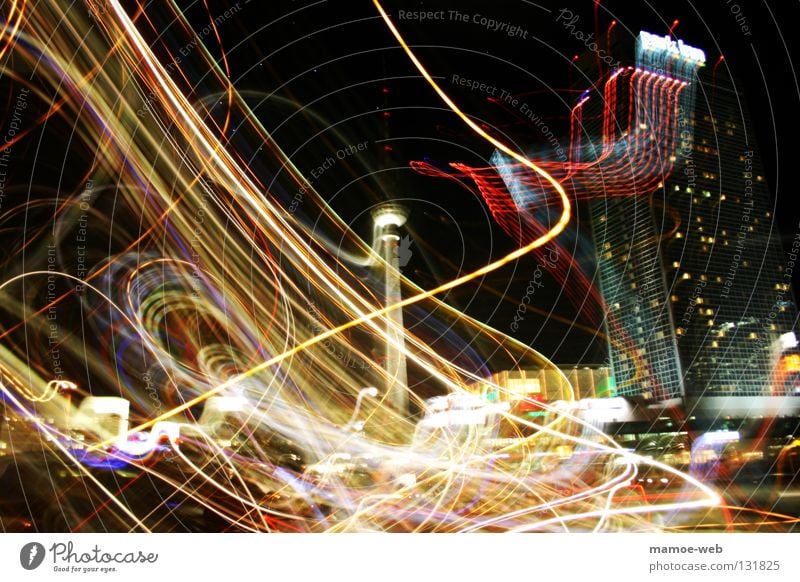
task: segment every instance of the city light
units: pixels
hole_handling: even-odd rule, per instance
[[[11,2],[0,24],[1,88],[8,104],[0,129],[0,232],[5,246],[0,283],[0,528],[16,532],[232,532],[363,533],[793,531],[800,519],[791,515],[799,468],[800,363],[790,271],[773,219],[777,211],[745,94],[722,58],[706,71],[706,52],[674,36],[697,28],[686,13],[646,19],[668,35],[633,30],[624,10],[612,17],[598,1],[556,13],[526,2],[502,19],[466,9],[406,10],[378,0],[369,3],[313,3],[306,6],[201,3],[189,10],[172,3],[58,2]],[[269,14],[271,24],[249,38],[257,14]],[[707,37],[687,32],[687,40],[717,52]]]

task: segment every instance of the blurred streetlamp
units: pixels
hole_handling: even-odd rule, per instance
[[[354,430],[359,433],[363,428],[363,422],[355,422],[360,409],[362,401],[365,396],[376,397],[378,394],[378,389],[375,387],[366,387],[359,390],[356,400],[354,410],[350,418],[344,427],[349,430]]]
[[[78,386],[73,382],[65,380],[51,380],[48,384],[47,389],[52,390],[63,396],[64,400],[64,408],[63,412],[64,416],[64,429],[69,430],[70,426],[72,407],[72,395],[78,391]]]

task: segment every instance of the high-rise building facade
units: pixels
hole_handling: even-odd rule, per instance
[[[691,140],[679,155],[679,163],[664,185],[667,207],[676,210],[682,224],[666,240],[662,263],[670,288],[670,301],[675,318],[677,343],[685,371],[686,396],[703,409],[752,414],[795,407],[795,402],[764,401],[791,395],[785,385],[776,385],[773,371],[778,363],[780,336],[793,330],[796,314],[792,292],[783,271],[785,259],[774,215],[774,202],[767,183],[745,97],[722,66],[704,72],[699,79],[704,90],[685,122],[693,128]]]
[[[784,256],[774,218],[774,204],[767,184],[744,97],[723,66],[704,67],[702,52],[667,37],[659,38],[642,32],[636,44],[636,68],[685,83],[672,108],[653,98],[655,84],[630,84],[629,118],[635,122],[617,123],[617,147],[628,148],[636,138],[650,150],[650,173],[661,176],[655,185],[640,177],[628,192],[597,196],[590,202],[601,289],[607,312],[611,362],[619,394],[661,401],[685,397],[687,413],[715,416],[790,413],[800,406],[800,395],[775,380],[779,338],[792,329],[797,317],[788,278],[783,275]],[[604,148],[599,123],[584,125],[590,145],[582,149],[599,159]],[[667,129],[663,138],[652,128],[657,124]]]

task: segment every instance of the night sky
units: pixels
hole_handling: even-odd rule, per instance
[[[424,288],[474,269],[514,249],[514,242],[493,222],[481,197],[449,181],[419,175],[407,166],[410,160],[422,160],[444,168],[450,161],[485,167],[494,148],[477,137],[441,102],[396,43],[370,1],[332,2],[269,2],[269,17],[249,15],[247,2],[223,25],[222,36],[234,84],[239,90],[252,91],[252,106],[272,135],[340,215],[365,237],[369,237],[368,207],[384,198],[402,199],[410,208],[411,255],[403,273]],[[581,90],[580,73],[571,63],[574,56],[586,52],[587,35],[603,36],[611,21],[618,21],[610,37],[632,37],[642,29],[665,35],[676,18],[675,36],[706,51],[708,67],[716,64],[720,55],[741,87],[751,111],[769,183],[776,194],[780,228],[786,243],[798,228],[792,202],[794,182],[789,159],[793,124],[788,122],[799,99],[792,57],[796,42],[790,25],[796,2],[595,2],[583,0],[575,2],[387,2],[386,8],[423,63],[463,110],[523,151],[532,152],[546,145],[522,113],[489,99],[506,91],[538,114],[567,143],[569,111]],[[581,323],[581,316],[562,296],[554,280],[537,289],[537,304],[546,314],[530,314],[514,336],[562,363],[603,361],[603,344],[570,322]],[[534,260],[522,260],[478,283],[453,291],[445,300],[507,334],[514,312],[537,265]],[[579,234],[591,240],[589,225],[576,215]],[[324,166],[329,155],[347,147],[342,160]],[[226,4],[210,3],[210,14],[224,14]],[[460,78],[486,84],[485,89],[462,86]],[[209,17],[196,5],[198,26]],[[423,20],[413,14],[416,10],[433,13]],[[564,20],[573,17],[574,29],[564,27]]]
[[[366,240],[370,235],[369,207],[384,199],[400,199],[412,209],[407,231],[413,236],[402,272],[425,289],[473,270],[515,249],[515,243],[494,222],[480,196],[450,181],[419,175],[408,166],[413,159],[446,168],[450,161],[486,167],[494,147],[473,134],[440,100],[402,52],[370,1],[274,2],[237,2],[193,2],[185,11],[213,55],[221,58],[223,46],[231,80],[284,151],[344,220]],[[521,108],[511,108],[489,98],[504,92],[540,115],[566,145],[570,108],[589,83],[572,64],[574,56],[585,53],[588,35],[603,36],[613,20],[612,41],[635,36],[641,29],[664,35],[677,18],[675,36],[706,51],[708,67],[716,65],[721,54],[749,104],[769,184],[777,199],[779,226],[786,244],[798,229],[791,155],[798,86],[792,59],[797,45],[793,27],[797,2],[594,2],[590,0],[550,3],[503,0],[492,2],[386,2],[386,8],[422,62],[463,110],[494,134],[528,153],[546,149],[545,139],[532,129]],[[444,299],[457,308],[535,348],[559,363],[601,362],[605,356],[605,348],[575,309],[562,295],[562,289],[546,274],[534,299],[541,313],[527,312],[524,324],[512,332],[510,323],[537,265],[533,259],[524,259],[477,282],[452,291]],[[592,240],[590,227],[580,212],[575,217],[577,231],[584,240]],[[220,42],[206,29],[210,16],[225,15],[220,21]],[[273,193],[288,202],[295,193],[281,190],[279,175]],[[431,12],[431,18],[419,19],[415,11]],[[458,82],[461,78],[475,83],[473,90]],[[169,23],[164,23],[164,40],[169,43]],[[198,84],[196,98],[206,97]],[[575,27],[563,26],[568,16]],[[241,143],[243,150],[256,145]]]

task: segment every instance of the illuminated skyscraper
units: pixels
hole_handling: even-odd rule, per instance
[[[682,224],[664,232],[663,267],[670,289],[670,301],[675,318],[677,343],[684,368],[689,410],[731,414],[756,414],[791,411],[800,404],[784,386],[775,384],[772,373],[777,363],[779,337],[793,328],[797,313],[789,283],[783,272],[785,260],[774,215],[774,203],[767,185],[745,97],[721,66],[715,76],[710,70],[700,78],[704,92],[687,119],[694,137],[679,154],[680,163],[665,184],[666,207],[677,212]]]
[[[598,171],[595,180],[602,185],[601,193],[590,204],[597,255],[599,281],[607,313],[610,358],[619,395],[640,396],[647,400],[666,401],[682,397],[684,390],[683,369],[675,334],[675,323],[668,299],[669,282],[662,267],[667,242],[664,237],[667,220],[675,220],[663,201],[663,181],[676,164],[678,153],[690,147],[691,127],[685,120],[695,101],[697,71],[705,62],[704,52],[679,42],[642,32],[636,40],[636,72],[626,72],[631,78],[628,89],[611,110],[611,129],[603,128],[604,143],[600,144],[591,122],[585,128],[589,133],[589,145],[581,150],[587,161],[608,157],[622,161],[617,172],[628,178],[619,186],[620,179],[611,181],[612,170]],[[675,99],[666,101],[654,98],[653,92],[664,87],[673,87]],[[653,87],[657,79],[669,78],[673,84]],[[641,71],[646,71],[647,80],[641,83]],[[609,156],[608,140],[614,143]]]
[[[642,33],[637,39],[635,67],[688,82],[675,111],[654,111],[645,86],[631,91],[637,123],[629,127],[646,133],[654,123],[662,123],[666,116],[677,115],[677,140],[671,144],[652,140],[653,171],[662,173],[657,186],[596,198],[591,206],[601,288],[607,309],[610,359],[620,394],[658,401],[685,398],[687,413],[707,416],[788,413],[800,405],[800,400],[775,382],[776,344],[783,333],[791,331],[796,314],[788,278],[784,276],[780,236],[774,225],[773,207],[744,98],[723,67],[703,67],[704,53],[678,41]],[[599,141],[599,128],[585,127],[593,144]],[[633,136],[620,134],[621,147]]]

